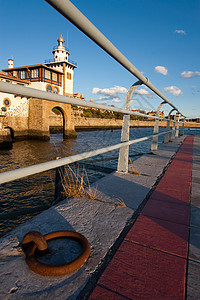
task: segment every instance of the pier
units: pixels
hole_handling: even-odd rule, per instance
[[[34,299],[36,295],[41,299],[88,299],[164,299],[186,299],[197,299],[200,292],[198,282],[200,250],[199,239],[199,154],[200,140],[199,136],[181,136],[171,143],[161,145],[156,154],[145,154],[133,163],[134,168],[139,174],[122,174],[114,172],[99,180],[92,188],[96,190],[96,200],[80,199],[76,198],[62,201],[62,202],[21,225],[1,239],[0,254],[1,258],[0,293],[4,299],[16,299],[22,297],[26,299]],[[81,233],[89,240],[91,247],[91,253],[89,259],[81,269],[71,274],[59,277],[43,277],[31,271],[25,263],[25,256],[21,249],[22,238],[26,233],[35,229],[43,234],[59,230],[73,230]],[[62,259],[74,252],[74,245],[68,246],[59,244],[54,250],[59,251],[59,247],[65,249]]]
[[[81,162],[82,166],[97,172],[96,165],[91,166],[90,162],[98,156],[105,154],[103,159],[108,160],[107,153],[112,152],[117,162],[114,169],[105,167],[103,176],[90,186],[85,187],[87,194],[68,196],[66,192],[64,199],[33,217],[24,223],[21,214],[22,201],[16,202],[11,197],[12,213],[6,211],[6,203],[2,203],[4,220],[14,213],[20,220],[20,225],[0,238],[0,299],[61,299],[78,300],[89,299],[94,300],[119,299],[198,299],[200,294],[199,280],[200,272],[200,178],[200,136],[187,134],[184,130],[190,119],[194,128],[199,126],[179,109],[138,70],[69,0],[45,0],[50,5],[108,54],[133,76],[137,78],[137,82],[131,79],[123,108],[83,100],[83,96],[78,97],[73,91],[73,81],[71,81],[71,91],[64,83],[62,92],[54,84],[61,85],[61,74],[64,79],[71,80],[75,66],[68,62],[70,72],[65,74],[69,51],[64,49],[64,40],[61,35],[58,41],[59,60],[55,54],[55,61],[49,65],[34,65],[29,73],[27,67],[14,70],[13,59],[9,59],[9,68],[4,70],[9,73],[12,68],[14,73],[1,75],[0,93],[12,96],[13,101],[19,98],[33,106],[32,115],[29,119],[29,133],[36,137],[42,135],[45,141],[49,139],[49,112],[55,107],[62,115],[61,120],[63,124],[63,138],[75,136],[75,125],[81,129],[92,127],[87,118],[84,124],[75,124],[71,112],[71,106],[90,108],[123,115],[123,120],[93,120],[93,127],[98,130],[116,125],[121,128],[121,137],[111,139],[103,144],[97,142],[97,136],[92,142],[95,147],[82,146],[81,151],[67,152],[61,157],[41,161],[40,156],[36,163],[17,166],[15,170],[7,169],[0,173],[0,184],[6,184],[45,172],[54,170],[57,175],[55,182],[52,180],[56,193],[55,199],[60,199],[63,189],[70,190],[65,183],[59,186],[55,184],[61,182],[61,171]],[[143,86],[158,97],[155,111],[150,116],[144,111],[131,110],[132,94]],[[148,135],[130,135],[131,116],[146,120],[154,125],[153,132],[148,131]],[[148,145],[148,153],[137,153],[137,160],[131,161],[130,146],[152,140]],[[5,113],[11,105],[10,99],[3,96],[2,123],[1,127],[3,131],[7,128],[14,140],[14,133],[5,121]],[[43,77],[38,74],[46,74],[45,81],[51,83],[40,89],[36,86],[27,87],[27,82],[20,82],[31,74],[30,80],[38,78],[42,83]],[[172,91],[179,95],[183,92],[174,85],[163,90]],[[199,76],[199,72],[183,71],[181,76]],[[167,116],[163,118],[160,110],[164,104],[168,107]],[[28,197],[24,214],[33,210]],[[58,63],[64,72],[49,69],[51,65],[57,67]],[[21,76],[15,82],[9,81],[7,76]],[[167,129],[158,131],[162,124]],[[164,66],[156,66],[163,70],[168,71]],[[48,159],[48,150],[44,155]],[[21,189],[17,190],[21,197]],[[175,30],[183,33],[183,30]]]

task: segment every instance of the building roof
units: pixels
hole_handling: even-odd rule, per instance
[[[3,72],[15,71],[20,70],[27,69],[32,68],[30,69],[35,68],[42,67],[58,73],[62,74],[64,73],[56,69],[48,67],[47,65],[41,64],[36,64],[34,65],[29,65],[25,66],[17,67],[2,69]]]
[[[0,72],[0,78],[1,78],[14,81],[26,84],[30,84],[30,82],[26,80],[18,79],[18,78],[14,76],[8,75],[2,72]]]
[[[65,63],[73,67],[73,68],[77,68],[76,64],[74,63],[72,63],[68,61],[64,61],[50,62],[50,61],[44,64],[47,66],[48,65],[61,63]]]
[[[59,42],[63,41],[61,42],[65,42],[62,36],[62,34],[60,34],[60,36],[57,41]]]

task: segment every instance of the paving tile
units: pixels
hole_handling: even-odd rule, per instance
[[[200,208],[196,206],[192,205],[191,206],[191,215],[190,226],[192,226],[200,228]]]
[[[169,196],[175,199],[177,199],[176,202],[176,203],[181,204],[190,203],[190,191],[189,187],[187,190],[183,190],[179,189],[177,192],[177,189],[166,187],[168,186],[162,186],[164,187],[157,186],[156,191],[155,190],[151,197],[152,199],[156,197],[155,196],[156,192],[161,194],[162,196],[160,200],[165,200],[166,202],[166,197],[163,195]]]
[[[191,172],[183,172],[180,170],[177,171],[177,169],[168,169],[164,176],[161,180],[163,179],[164,180],[172,180],[175,184],[175,186],[183,182],[190,183],[191,183]]]
[[[194,177],[200,177],[200,168],[199,168],[199,170],[192,169],[192,176],[194,176]],[[199,166],[200,167],[200,166]]]
[[[130,230],[125,239],[125,240],[137,243],[143,245],[170,253],[176,255],[187,258],[188,246],[189,229],[187,226],[180,224],[176,224],[167,221],[145,216],[144,215],[140,215],[134,225]]]
[[[130,299],[184,299],[185,295],[185,284],[186,260],[182,258],[174,256],[142,246],[124,241],[108,266],[102,275],[98,283],[103,287],[106,287],[113,291]]]
[[[192,162],[186,164],[179,161],[174,161],[174,159],[167,170],[173,171],[175,173],[185,175],[185,176],[193,174],[192,173]]]
[[[200,177],[192,176],[192,182],[200,184]]]
[[[192,192],[194,189],[195,193],[196,193],[200,194],[200,183],[198,183],[192,182],[192,187],[191,185],[192,189]]]
[[[88,298],[91,300],[122,300],[127,299],[127,298],[114,292],[104,288],[98,285],[97,285],[94,290],[90,297]]]
[[[166,177],[165,175],[158,184],[157,189],[161,190],[162,188],[164,189],[168,188],[169,189],[176,189],[177,191],[181,190],[186,192],[187,194],[188,190],[190,191],[191,184],[191,180],[189,181],[187,180],[187,176],[185,181],[183,176],[181,179],[179,177],[171,176],[167,174],[166,173]]]
[[[179,169],[183,169],[188,171],[186,172],[191,172],[192,168],[192,164],[191,162],[187,162],[179,160],[176,160],[174,159],[171,164],[170,167],[176,167],[178,172]]]
[[[178,159],[184,160],[187,161],[192,161],[193,157],[192,149],[192,145],[190,151],[180,151],[176,154],[175,158]]]
[[[152,199],[160,201],[170,202],[180,204],[189,204],[190,202],[190,195],[189,190],[187,194],[183,192],[182,192],[178,194],[176,190],[171,190],[167,189],[159,190],[157,189],[152,193],[151,198]]]
[[[200,168],[200,162],[198,163],[194,162],[193,165],[192,169],[194,170],[198,170],[199,172]]]
[[[167,173],[164,174],[168,174],[175,175],[175,174],[180,177],[180,176],[189,177],[191,178],[192,170],[192,168],[187,169],[182,167],[180,168],[177,166],[174,167],[173,163],[173,161],[169,167],[168,166]]]
[[[189,249],[189,258],[196,261],[200,262],[200,228],[192,227],[190,228],[190,232]]]
[[[188,265],[188,272],[187,289],[187,300],[193,299],[191,300],[196,300],[200,299],[200,283],[199,285],[200,279],[200,264],[196,262],[195,262],[189,260]]]
[[[143,216],[144,215],[153,217],[169,221],[180,224],[189,225],[190,210],[190,206],[188,205],[181,205],[176,203],[160,201],[155,200],[150,198],[146,205],[142,211]]]
[[[191,205],[195,207],[200,208],[200,194],[199,193],[195,194],[194,193],[193,191],[191,194]]]

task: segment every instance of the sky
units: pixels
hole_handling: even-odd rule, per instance
[[[99,1],[89,0],[72,0],[72,2],[126,57],[163,95],[177,107],[182,114],[188,117],[200,117],[200,14],[200,0],[113,0],[103,0]],[[0,32],[0,69],[7,68],[7,58],[13,58],[15,67],[19,66],[44,63],[45,59],[53,59],[52,49],[57,45],[57,40],[61,32],[70,53],[70,59],[77,62],[78,67],[75,71],[75,77],[74,92],[82,93],[87,101],[94,100],[98,103],[117,106],[123,109],[127,91],[137,79],[54,9],[44,0],[27,1],[23,0],[0,0],[0,17],[1,21]],[[147,111],[156,110],[162,100],[143,84],[132,94],[131,109],[141,109]],[[161,109],[167,115],[172,108],[166,103]]]

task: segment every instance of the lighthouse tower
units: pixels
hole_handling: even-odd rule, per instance
[[[57,41],[58,43],[58,44],[57,48],[52,51],[52,52],[54,56],[54,62],[68,62],[68,58],[69,54],[68,49],[66,51],[65,46],[65,41],[62,36],[62,34],[60,34],[60,36]]]
[[[61,72],[62,72],[62,85],[61,83],[62,88],[61,88],[59,93],[68,96],[73,97],[74,93],[74,69],[77,68],[76,64],[68,59],[69,53],[68,49],[65,48],[65,41],[62,36],[62,34],[60,34],[60,36],[57,40],[58,45],[54,48],[52,52],[54,56],[54,61],[52,62],[45,63],[45,65],[49,67],[57,70]]]

